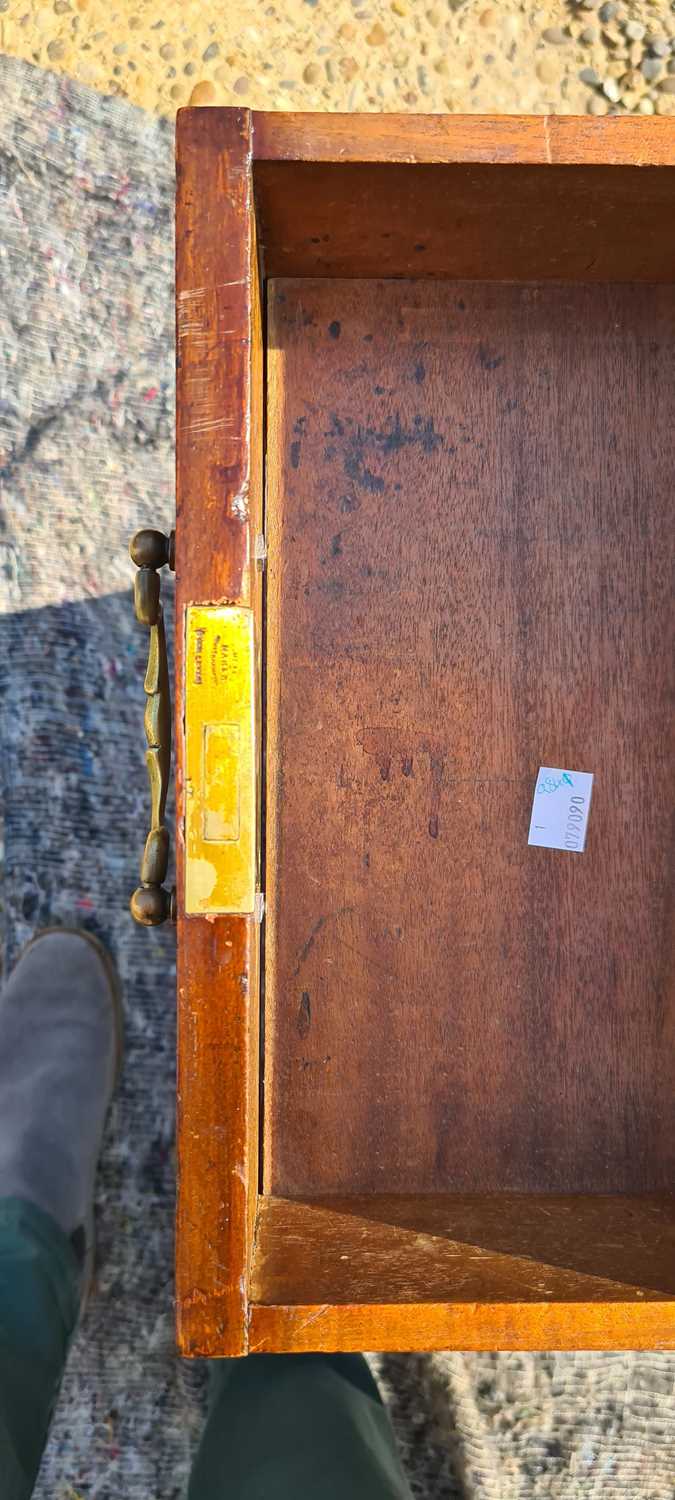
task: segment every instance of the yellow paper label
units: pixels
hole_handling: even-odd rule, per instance
[[[254,913],[256,889],[255,653],[253,611],[240,607],[190,606],[187,611],[185,710],[186,756],[185,805],[186,809],[185,912],[191,914]]]

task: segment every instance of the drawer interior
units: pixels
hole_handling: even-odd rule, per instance
[[[211,108],[180,111],[177,122],[176,838],[178,1041],[177,1330],[184,1355],[353,1350],[675,1348],[673,1149],[675,1080],[671,817],[673,773],[673,418],[675,151],[672,120],[291,115]],[[194,611],[206,611],[216,636],[242,614],[257,651],[246,668],[250,768],[259,767],[260,807],[249,807],[246,898],[207,889],[187,810],[208,806],[209,788],[189,774],[190,642],[202,641]],[[584,852],[528,846],[529,817],[542,764],[595,776]],[[197,873],[197,906],[187,899],[189,873]]]
[[[662,281],[350,279],[273,276],[267,283],[266,384],[266,486],[267,502],[265,882],[262,1187],[278,1198],[366,1195],[658,1192],[672,1187],[675,1080],[669,797],[673,782],[673,536],[675,286]],[[594,773],[593,797],[584,853],[528,847],[529,812],[541,764]]]

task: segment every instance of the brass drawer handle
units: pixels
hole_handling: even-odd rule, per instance
[[[151,798],[151,827],[145,843],[140,870],[141,884],[134,892],[129,905],[135,921],[147,926],[159,925],[169,917],[175,920],[175,890],[169,891],[162,886],[167,874],[169,857],[169,834],[164,822],[171,764],[171,709],[169,675],[163,612],[160,600],[160,578],[157,570],[166,564],[174,571],[174,531],[169,536],[152,529],[142,529],[135,534],[129,548],[131,558],[139,570],[134,579],[134,602],[136,619],[150,628],[149,654],[144,684],[147,700],[144,718],[144,726],[147,743],[146,758]]]

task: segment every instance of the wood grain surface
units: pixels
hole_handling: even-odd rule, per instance
[[[617,1302],[543,1303],[530,1302],[482,1303],[392,1303],[339,1305],[311,1302],[304,1305],[278,1306],[251,1305],[249,1323],[250,1353],[354,1352],[371,1349],[382,1351],[483,1350],[662,1350],[675,1348],[672,1302]]]
[[[176,540],[176,733],[178,949],[178,1190],[176,1260],[177,1332],[182,1354],[243,1354],[246,1346],[246,1285],[257,1191],[259,927],[248,917],[187,917],[184,912],[184,771],[183,690],[185,611],[190,603],[236,603],[254,607],[260,620],[260,586],[253,559],[253,537],[261,525],[261,433],[262,357],[250,174],[250,125],[248,111],[189,110],[179,113],[177,136],[177,517]]]
[[[670,806],[673,771],[672,534],[674,289],[668,286],[317,281],[273,282],[269,298],[268,405],[269,568],[267,950],[265,1189],[278,1195],[473,1191],[638,1192],[672,1187],[675,1078]],[[540,764],[594,772],[596,780],[585,854],[527,848],[531,801]]]
[[[675,1200],[671,1197],[527,1196],[497,1194],[489,1196],[369,1197],[302,1202],[261,1197],[252,1276],[249,1338],[251,1352],[381,1349],[670,1349],[675,1347]]]
[[[476,1348],[675,1348],[671,1205],[644,1192],[672,1186],[675,1058],[668,787],[672,786],[672,540],[675,128],[674,121],[276,116],[193,108],[178,115],[177,281],[178,353],[176,694],[179,1060],[178,1090],[177,1330],[182,1353],[220,1356],[267,1350]],[[189,602],[252,604],[262,641],[261,589],[252,540],[262,525],[263,363],[257,255],[271,283],[268,334],[269,630],[267,896],[264,1184],[280,1197],[258,1199],[259,931],[248,918],[185,918],[183,890],[183,625]],[[526,848],[533,782],[540,763],[563,764],[596,773],[587,851],[582,857]],[[346,1193],[307,1205],[286,1197]]]
[[[672,246],[675,229],[675,120],[654,120],[655,132],[633,120],[576,121],[449,119],[436,120],[373,116],[351,121],[329,116],[256,117],[254,177],[256,205],[267,276],[402,277],[424,278],[622,280],[672,281]],[[553,152],[557,137],[568,144]]]
[[[675,1334],[675,1199],[671,1196],[495,1195],[372,1196],[302,1202],[260,1197],[251,1290],[251,1300],[266,1305],[321,1304],[499,1302],[624,1302],[645,1299],[667,1301]]]
[[[672,246],[675,229],[675,123],[673,119],[518,117],[282,114],[252,114],[255,194],[267,276],[383,276],[606,280],[673,280]]]
[[[498,164],[575,166],[675,166],[675,122],[670,118],[621,117],[595,118],[555,116],[376,114],[254,112],[252,116],[252,144],[254,161],[369,162],[419,164],[455,162]]]

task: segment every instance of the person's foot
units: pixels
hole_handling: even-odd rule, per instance
[[[106,1114],[121,1063],[122,1043],[122,1014],[120,990],[112,960],[99,941],[86,932],[56,928],[39,933],[23,951],[0,996],[0,1197],[18,1197],[37,1205],[53,1217],[71,1239],[83,1269],[83,1300],[87,1292],[93,1267],[93,1187]]]

